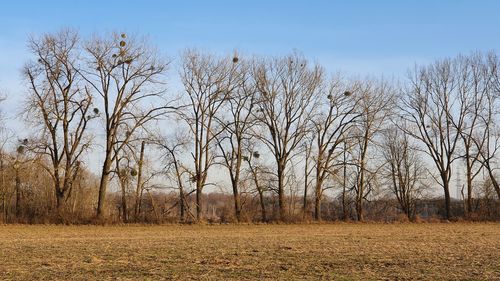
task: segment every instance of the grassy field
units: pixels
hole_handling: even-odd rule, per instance
[[[384,280],[446,280],[500,280],[500,224],[342,224],[300,225],[241,225],[195,226],[183,225],[145,226],[37,226],[13,225],[0,226],[0,280],[226,280]]]

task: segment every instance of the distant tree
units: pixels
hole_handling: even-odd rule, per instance
[[[216,117],[218,124],[222,130],[221,134],[216,136],[218,145],[220,152],[221,164],[228,171],[232,188],[234,203],[235,216],[238,221],[242,219],[241,215],[242,209],[240,184],[241,180],[242,166],[244,162],[251,155],[245,155],[245,147],[248,146],[252,138],[252,129],[255,124],[255,119],[252,112],[257,106],[257,100],[255,84],[250,74],[251,62],[246,62],[236,56],[232,59],[237,62],[237,74],[239,77],[235,81],[236,86],[228,98],[220,115]]]
[[[318,115],[313,118],[315,147],[316,151],[314,160],[315,174],[314,193],[315,191],[315,220],[321,220],[321,205],[323,192],[333,186],[324,187],[325,180],[331,179],[338,171],[340,166],[339,158],[343,153],[343,145],[346,141],[348,131],[354,124],[356,120],[362,115],[356,111],[358,102],[355,97],[352,96],[355,91],[356,86],[352,89],[347,89],[338,78],[333,78],[327,88],[318,109]]]
[[[448,59],[436,62],[426,67],[422,67],[414,70],[410,77],[409,85],[404,94],[402,107],[403,117],[409,125],[405,132],[421,142],[425,147],[424,151],[430,156],[436,167],[439,175],[436,179],[443,189],[445,200],[445,216],[448,220],[451,216],[450,199],[450,183],[452,175],[452,164],[458,157],[458,152],[461,136],[467,110],[467,105],[459,100],[459,78],[461,74],[456,61]]]
[[[97,112],[90,110],[92,103],[92,97],[89,87],[82,80],[80,65],[80,41],[77,33],[70,30],[64,30],[53,34],[46,34],[39,38],[30,38],[28,47],[36,59],[27,63],[23,70],[23,75],[29,86],[29,97],[25,103],[24,116],[28,123],[36,128],[36,136],[29,144],[30,149],[37,155],[48,158],[50,162],[38,161],[50,175],[53,181],[56,199],[57,210],[60,211],[78,173],[82,154],[89,148],[91,141],[87,128],[89,120],[96,116]]]
[[[391,191],[397,199],[401,209],[411,222],[415,219],[416,211],[416,201],[421,195],[424,187],[423,182],[426,178],[426,171],[424,163],[417,153],[416,148],[411,146],[410,137],[397,127],[393,125],[385,130],[383,134],[382,149],[382,153],[385,164],[382,170],[383,176],[387,177]]]
[[[500,112],[498,109],[500,105],[499,103],[500,83],[500,73],[498,57],[494,54],[489,54],[487,60],[488,67],[492,82],[491,89],[485,92],[483,114],[479,115],[479,117],[483,134],[478,134],[473,139],[479,149],[479,160],[482,166],[487,172],[491,185],[495,191],[499,200],[500,200],[500,186],[495,171],[498,170],[496,160],[500,146],[500,127],[497,122],[499,121],[498,117]]]
[[[368,80],[360,84],[357,93],[359,100],[356,111],[361,115],[354,125],[352,137],[354,144],[351,154],[353,158],[355,170],[355,182],[353,188],[355,195],[355,201],[357,217],[358,222],[364,220],[363,207],[363,203],[373,191],[374,185],[374,181],[381,166],[370,167],[370,158],[376,157],[374,150],[376,142],[376,138],[382,131],[391,112],[391,105],[394,101],[394,95],[393,90],[387,82],[383,81],[372,81]]]
[[[268,217],[266,207],[266,192],[270,189],[265,186],[266,185],[262,182],[266,179],[265,175],[270,173],[261,163],[258,162],[261,155],[256,149],[254,151],[255,145],[250,145],[248,151],[249,156],[244,159],[248,165],[248,170],[251,180],[254,184],[255,190],[257,193],[259,204],[262,222],[268,222]]]
[[[462,128],[455,128],[460,131],[461,143],[460,157],[465,161],[466,174],[465,216],[469,216],[473,211],[473,182],[480,173],[483,166],[481,165],[480,152],[488,142],[487,137],[489,124],[483,122],[488,118],[488,96],[493,89],[493,76],[490,67],[487,62],[487,57],[479,53],[468,56],[461,56],[456,59],[459,69],[458,77],[457,81],[458,101],[464,109],[464,119]]]
[[[323,75],[323,70],[317,65],[310,67],[306,59],[296,53],[288,56],[269,60],[261,63],[255,68],[254,72],[259,98],[259,106],[254,115],[267,133],[256,136],[267,146],[276,164],[277,189],[279,213],[279,220],[286,220],[285,207],[285,199],[286,177],[291,160],[299,154],[300,146],[304,138],[311,128],[311,119],[313,115],[313,110],[316,105]]]
[[[99,191],[97,210],[97,218],[103,218],[105,198],[110,177],[113,163],[137,132],[147,124],[163,116],[168,112],[175,109],[165,95],[163,75],[165,74],[168,65],[146,41],[130,38],[125,34],[114,34],[107,38],[96,37],[86,43],[84,48],[87,54],[87,62],[88,67],[84,72],[83,77],[90,85],[100,99],[99,107],[104,121],[105,147]]]
[[[173,183],[173,185],[168,187],[178,190],[178,200],[176,204],[179,208],[179,220],[182,222],[186,221],[186,215],[190,215],[190,219],[195,219],[190,210],[188,202],[188,196],[194,191],[189,191],[187,183],[191,180],[188,169],[180,158],[182,157],[182,152],[185,150],[189,143],[188,136],[178,134],[180,135],[170,138],[160,138],[157,144],[163,152],[162,155],[164,167],[163,174],[166,176],[167,180]]]
[[[216,137],[221,134],[223,130],[216,122],[216,116],[225,103],[230,99],[235,89],[239,84],[238,60],[230,58],[217,58],[211,55],[203,54],[196,51],[188,50],[183,55],[181,74],[181,78],[188,101],[183,107],[183,110],[178,111],[180,118],[187,124],[194,139],[192,155],[194,167],[191,178],[196,187],[196,211],[197,221],[202,220],[202,192],[207,183],[208,171],[215,164],[214,160],[215,156],[214,151],[217,141]]]

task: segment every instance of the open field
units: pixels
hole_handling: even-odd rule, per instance
[[[500,224],[332,224],[310,225],[245,225],[195,226],[181,225],[147,226],[48,226],[11,225],[0,226],[0,280],[166,280],[177,279],[220,280],[224,279],[241,280],[249,279],[314,280],[378,280],[383,279],[448,280],[500,280]]]

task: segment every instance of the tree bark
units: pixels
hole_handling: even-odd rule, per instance
[[[497,194],[498,199],[500,200],[500,186],[493,173],[491,169],[488,169],[488,174],[489,172],[490,179],[495,190]]]
[[[241,202],[240,195],[238,189],[238,184],[235,182],[237,181],[232,181],[233,194],[234,200],[235,213],[237,221],[240,222],[241,220]]]
[[[279,216],[279,220],[283,221],[286,219],[285,210],[285,206],[284,185],[284,169],[283,165],[279,162],[277,171],[278,179],[278,200]]]
[[[320,221],[321,219],[321,210],[322,192],[322,183],[321,181],[317,181],[315,184],[315,219],[316,221]]]
[[[65,194],[62,192],[58,190],[56,190],[56,206],[57,214],[60,215],[61,215],[62,209],[64,204]]]
[[[101,178],[99,188],[99,193],[97,209],[97,218],[100,219],[104,218],[104,208],[105,200],[110,173],[111,164],[111,160],[109,155],[107,155],[103,165]]]
[[[451,204],[449,188],[449,181],[446,175],[442,176],[444,193],[445,197],[445,219],[450,219],[451,217]]]
[[[140,150],[140,154],[138,166],[137,185],[136,187],[135,202],[134,214],[136,219],[137,220],[139,216],[140,207],[142,198],[141,199],[142,179],[143,165],[144,159],[145,141],[142,141]]]
[[[202,218],[202,189],[201,185],[197,184],[196,191],[196,218],[198,222],[200,222]]]
[[[467,188],[466,208],[466,210],[465,214],[468,218],[470,216],[473,210],[472,206],[473,202],[472,193],[472,184],[473,186],[472,177],[472,165],[471,165],[469,157],[470,157],[468,152],[467,151],[466,168]]]
[[[15,183],[16,201],[16,217],[18,218],[20,215],[21,211],[20,207],[21,195],[21,186],[20,188],[21,182],[19,173],[19,169],[15,169]]]

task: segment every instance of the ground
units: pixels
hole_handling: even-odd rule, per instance
[[[0,225],[0,280],[265,280],[468,280],[500,280],[500,224],[490,223],[481,224],[463,223],[424,223],[420,224],[320,224],[298,225],[174,225],[152,226],[96,226]]]

